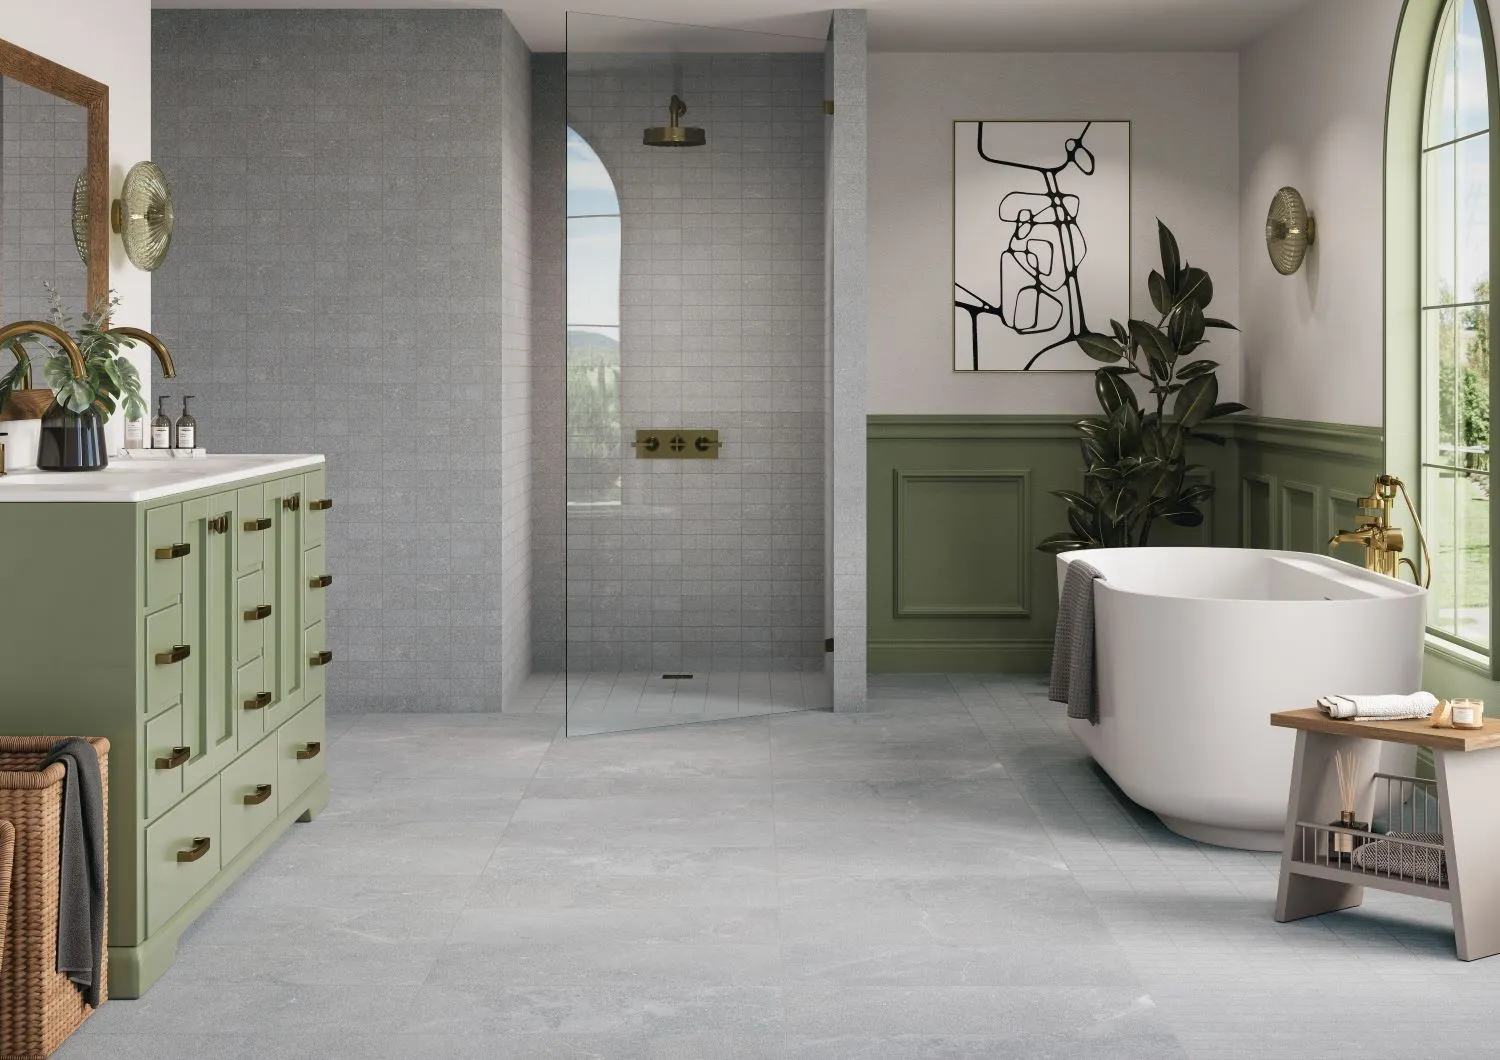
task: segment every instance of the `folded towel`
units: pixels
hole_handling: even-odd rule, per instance
[[[1048,697],[1050,701],[1067,704],[1067,717],[1099,723],[1095,665],[1095,628],[1094,581],[1103,576],[1098,569],[1080,559],[1068,563],[1056,626]]]
[[[66,768],[60,840],[59,915],[57,934],[57,972],[66,974],[79,989],[87,1006],[98,1007],[101,994],[105,890],[104,812],[98,754],[87,740],[72,737],[55,743],[40,769],[60,761]]]
[[[1420,719],[1429,717],[1438,704],[1437,698],[1428,692],[1420,691],[1409,695],[1346,695],[1326,696],[1318,699],[1318,705],[1329,717],[1338,719],[1391,720]]]

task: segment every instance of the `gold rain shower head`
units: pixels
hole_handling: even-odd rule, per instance
[[[647,146],[662,147],[690,147],[701,146],[706,143],[706,134],[702,128],[681,126],[680,120],[687,111],[687,106],[675,93],[671,98],[669,109],[669,122],[666,126],[647,128],[643,134],[643,144]]]

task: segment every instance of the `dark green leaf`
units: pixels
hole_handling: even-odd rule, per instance
[[[1158,377],[1164,377],[1170,374],[1170,366],[1176,358],[1176,351],[1168,337],[1159,327],[1146,321],[1132,320],[1129,325],[1132,338],[1146,353],[1154,374]]]
[[[1208,273],[1201,269],[1185,265],[1176,292],[1178,305],[1184,305],[1190,301],[1197,303],[1201,309],[1206,308],[1212,301],[1214,292],[1212,282]]]
[[[1220,364],[1216,361],[1204,359],[1190,362],[1176,371],[1175,375],[1177,379],[1185,382],[1197,376],[1215,371]]]
[[[1215,419],[1246,411],[1248,411],[1248,406],[1237,402],[1216,403],[1204,418],[1209,419]]]
[[[1173,407],[1173,414],[1178,423],[1189,429],[1196,426],[1206,418],[1216,402],[1218,391],[1218,384],[1215,375],[1203,375],[1190,380],[1176,396]]]
[[[1162,273],[1175,292],[1178,283],[1181,266],[1181,258],[1178,244],[1171,230],[1158,219],[1158,231],[1161,254]]]
[[[1225,320],[1217,318],[1205,318],[1205,327],[1210,328],[1230,330],[1239,330],[1235,325]]]
[[[1093,546],[1094,542],[1079,539],[1070,533],[1058,533],[1043,539],[1037,546],[1039,551],[1050,553],[1058,553],[1088,548]]]
[[[1111,337],[1095,333],[1086,333],[1078,338],[1077,343],[1084,353],[1093,359],[1108,363],[1118,362],[1124,355],[1124,350],[1121,344]]]
[[[1153,305],[1159,313],[1165,316],[1170,312],[1174,301],[1168,284],[1161,273],[1153,270],[1148,277],[1148,291]]]
[[[1091,512],[1097,508],[1096,502],[1082,494],[1068,490],[1051,491],[1053,495],[1065,501],[1070,505]]]
[[[1089,511],[1085,512],[1077,508],[1070,508],[1067,515],[1069,525],[1078,538],[1085,539],[1090,539],[1097,536],[1097,508],[1092,506]]]
[[[1169,323],[1168,336],[1179,355],[1191,352],[1201,342],[1204,331],[1204,319],[1201,307],[1195,301],[1191,301],[1174,313]]]
[[[1121,322],[1111,319],[1111,326],[1114,336],[1122,349],[1126,347],[1129,343],[1129,333],[1127,328]]]
[[[79,413],[87,411],[94,402],[94,393],[86,380],[75,379],[70,374],[61,386],[57,387],[57,401],[69,410]]]
[[[1200,483],[1189,486],[1181,492],[1180,499],[1191,504],[1200,504],[1210,500],[1215,491],[1215,487],[1206,483]]]
[[[1175,525],[1183,527],[1196,527],[1202,525],[1204,518],[1202,512],[1192,505],[1184,502],[1173,506],[1161,512],[1161,516]]]
[[[1124,405],[1139,407],[1135,394],[1119,374],[1104,370],[1096,373],[1096,395],[1102,408],[1108,413],[1112,414]]]

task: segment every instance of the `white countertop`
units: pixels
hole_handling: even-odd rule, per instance
[[[325,459],[320,455],[282,455],[226,454],[167,461],[133,461],[122,457],[112,457],[108,468],[93,472],[12,472],[0,478],[0,502],[116,502],[133,503],[159,499],[182,493],[228,485],[247,479],[290,472],[320,465]]]

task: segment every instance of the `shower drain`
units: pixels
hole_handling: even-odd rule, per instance
[[[662,680],[688,680],[693,679],[694,674],[686,673],[667,673],[662,675]]]

